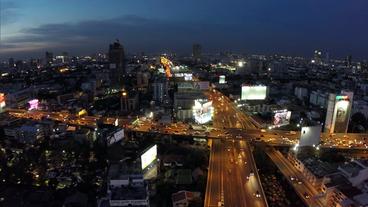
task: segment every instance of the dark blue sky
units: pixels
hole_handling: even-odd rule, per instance
[[[248,0],[187,0],[183,1],[175,0],[0,0],[2,4],[1,14],[2,18],[1,30],[0,57],[34,57],[43,56],[44,51],[51,50],[56,54],[62,51],[68,51],[71,55],[89,54],[106,51],[109,43],[119,38],[128,52],[175,52],[183,54],[190,54],[192,43],[197,42],[201,44],[205,52],[231,51],[238,52],[271,54],[275,53],[310,56],[315,48],[328,51],[331,57],[343,57],[350,54],[358,58],[368,58],[368,0],[362,0]]]

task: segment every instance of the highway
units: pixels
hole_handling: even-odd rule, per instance
[[[317,189],[315,189],[313,185],[308,182],[301,173],[278,151],[271,147],[267,147],[266,152],[270,158],[293,187],[296,192],[306,205],[312,207],[321,207],[326,206],[318,199],[320,194]]]
[[[223,164],[224,162],[224,149],[221,144],[221,140],[217,139],[218,140],[213,140],[211,146],[211,150],[209,164],[209,168],[207,180],[205,200],[204,206],[210,207],[214,206],[218,206],[219,202],[224,202],[224,195],[223,197],[224,189]]]
[[[225,144],[226,149],[225,160],[225,166],[227,170],[225,178],[225,183],[229,184],[225,186],[225,206],[241,206],[260,207],[267,206],[266,200],[259,178],[258,171],[255,165],[252,154],[251,150],[247,142],[242,140],[236,141],[228,140]]]
[[[206,191],[206,197],[209,196],[205,203],[205,206],[211,206],[223,201],[224,206],[251,207],[267,207],[267,202],[259,177],[258,172],[249,144],[243,138],[245,133],[236,129],[244,129],[255,130],[258,128],[247,117],[244,113],[240,112],[228,98],[215,90],[212,90],[207,93],[209,100],[212,100],[215,111],[213,122],[214,129],[207,131],[207,136],[212,136],[218,138],[226,138],[219,141],[213,141],[220,146],[216,146],[211,152],[212,157],[220,156],[219,160],[210,159],[209,175],[208,184]],[[218,185],[214,185],[215,181],[210,181],[217,177],[220,181],[225,183],[221,192],[218,192]],[[222,200],[218,200],[218,195],[223,196]],[[222,166],[215,166],[220,164]]]
[[[219,128],[230,128],[253,129],[257,129],[257,127],[251,119],[238,109],[228,97],[223,95],[219,92],[215,90],[211,90],[205,93],[208,97],[210,101],[211,99],[214,109],[215,107],[215,113],[213,121],[213,126]]]
[[[225,141],[218,139],[212,141],[209,166],[209,170],[207,180],[205,203],[205,207],[218,206],[219,202],[224,202],[224,206],[235,206],[244,207],[248,206],[253,207],[262,207],[267,206],[267,204],[259,178],[258,172],[253,159],[250,148],[247,142],[242,140],[234,140],[230,139]],[[256,197],[258,193],[260,197]]]
[[[206,138],[215,138],[224,139],[229,138],[249,140],[250,139],[257,139],[273,146],[293,146],[299,142],[300,132],[296,132],[292,133],[288,131],[272,130],[264,130],[256,129],[252,121],[245,118],[241,119],[240,123],[246,123],[239,125],[237,118],[230,118],[235,116],[238,117],[246,116],[242,113],[234,110],[222,111],[223,105],[214,103],[215,109],[214,123],[218,127],[209,127],[201,130],[195,129],[191,129],[188,124],[176,123],[162,125],[145,118],[138,119],[139,121],[132,123],[132,118],[91,116],[79,116],[64,112],[30,111],[18,109],[8,109],[7,113],[14,117],[29,119],[40,120],[46,118],[72,125],[85,126],[92,128],[97,127],[97,122],[100,121],[105,124],[113,125],[117,122],[118,126],[123,127],[128,130],[140,132],[147,132],[174,135],[194,136]],[[344,149],[359,149],[363,150],[368,149],[368,134],[341,133],[337,134],[321,133],[321,139],[322,143],[320,147]],[[229,107],[232,104],[224,99],[222,102]],[[220,117],[228,117],[225,119]],[[223,122],[220,120],[228,120]],[[237,125],[238,127],[232,128]]]

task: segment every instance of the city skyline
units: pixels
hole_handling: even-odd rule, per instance
[[[364,27],[364,19],[368,18],[368,3],[364,1],[357,1],[352,4],[341,1],[323,1],[293,2],[289,0],[275,2],[259,1],[255,2],[233,1],[229,2],[219,1],[204,2],[188,1],[184,2],[152,1],[109,1],[108,3],[100,1],[44,1],[40,0],[29,2],[21,0],[8,1],[2,0],[1,15],[1,28],[0,59],[6,59],[10,57],[20,58],[43,57],[45,51],[51,50],[56,54],[66,50],[72,55],[85,55],[97,52],[107,52],[107,45],[118,37],[126,49],[127,53],[146,52],[150,53],[167,52],[175,52],[179,54],[190,54],[193,43],[198,43],[202,45],[204,53],[213,53],[223,51],[229,51],[243,53],[261,53],[268,54],[277,53],[295,56],[305,56],[310,57],[316,48],[329,53],[330,58],[343,58],[350,54],[356,59],[364,59],[368,56],[365,49],[368,45],[364,38],[368,33],[368,29]]]

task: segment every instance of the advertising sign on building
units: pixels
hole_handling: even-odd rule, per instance
[[[241,100],[262,100],[266,99],[267,95],[267,86],[251,86],[243,85],[242,87],[241,96]]]

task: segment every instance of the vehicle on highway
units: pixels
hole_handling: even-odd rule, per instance
[[[261,196],[259,192],[260,191],[256,191],[255,196],[256,198],[260,198]]]
[[[309,199],[310,197],[310,196],[306,191],[303,195],[305,199]]]
[[[253,170],[251,170],[249,176],[254,176],[254,174]]]
[[[291,176],[290,175],[290,180],[293,181],[295,180],[295,177]]]

